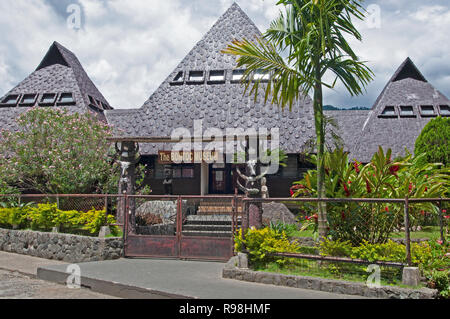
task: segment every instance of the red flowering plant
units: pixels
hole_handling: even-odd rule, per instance
[[[346,153],[341,149],[336,150],[332,153],[327,153],[325,157],[326,177],[325,175],[326,193],[327,198],[373,198],[404,199],[407,195],[411,198],[438,197],[442,196],[448,187],[448,176],[431,164],[420,164],[420,157],[414,158],[409,154],[403,158],[392,160],[392,153],[390,149],[385,153],[380,147],[378,152],[374,155],[370,163],[363,165],[355,161],[350,162]],[[354,244],[358,244],[364,241],[371,243],[386,243],[392,232],[402,227],[404,210],[403,204],[393,203],[360,203],[327,203],[327,217],[330,230],[329,235],[334,240],[349,240]],[[302,180],[294,184],[292,191],[294,197],[317,197],[316,182],[317,170],[309,170]],[[421,211],[429,213],[428,218],[437,214],[437,207],[431,203],[411,204],[411,216],[412,226],[420,223]],[[318,211],[316,205],[308,205],[311,216]]]

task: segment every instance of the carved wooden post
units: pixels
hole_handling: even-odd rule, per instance
[[[136,176],[135,175],[135,166],[138,161],[137,155],[139,150],[138,144],[134,142],[122,142],[120,149],[116,146],[120,156],[121,174],[121,178],[119,182],[119,194],[134,195],[135,191]],[[135,214],[136,206],[134,198],[128,198],[128,203],[124,203],[125,198],[119,198],[117,213],[117,221],[121,224],[125,224],[125,219],[128,213],[129,215],[129,228],[132,232],[135,228]]]

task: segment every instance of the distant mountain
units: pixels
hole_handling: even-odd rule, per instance
[[[324,105],[323,109],[326,111],[338,111],[355,110],[370,110],[370,108],[365,107],[361,107],[343,108],[338,108],[332,105]]]

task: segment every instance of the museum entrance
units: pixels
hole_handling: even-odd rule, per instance
[[[209,195],[228,195],[235,194],[237,189],[240,194],[239,188],[237,182],[237,178],[236,167],[241,167],[243,170],[245,165],[221,164],[211,164],[209,168]]]

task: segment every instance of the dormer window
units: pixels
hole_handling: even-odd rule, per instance
[[[103,110],[108,110],[111,108],[105,103],[101,102],[101,107],[102,105]]]
[[[89,105],[96,107],[97,107],[97,104],[95,100],[92,96],[88,95],[89,103]]]
[[[190,74],[189,75],[188,80],[191,84],[196,83],[194,84],[199,84],[204,83],[205,78],[204,73],[204,71],[192,71],[188,73]]]
[[[19,100],[20,95],[16,94],[11,94],[4,98],[1,103],[1,106],[6,107],[13,107],[17,106],[17,104]]]
[[[44,94],[43,94],[39,102],[39,106],[54,106],[55,102],[56,104],[57,94],[55,93],[46,93]]]
[[[185,72],[181,71],[179,72],[178,72],[174,78],[170,83],[172,85],[182,85],[184,82],[184,73]]]
[[[382,113],[381,116],[384,117],[397,117],[397,113],[395,107],[393,106],[386,106],[386,107]]]
[[[432,117],[436,116],[436,113],[433,105],[424,105],[420,106],[420,112],[422,117]]]
[[[450,116],[450,109],[449,105],[440,105],[440,115],[446,117]]]
[[[270,77],[270,74],[261,70],[257,70],[254,75],[254,81],[269,81]]]
[[[240,82],[242,79],[245,72],[245,70],[234,70],[232,74],[232,78],[231,81],[235,83]]]
[[[400,106],[400,116],[403,117],[415,117],[414,110],[413,106]]]
[[[62,93],[59,98],[57,104],[62,106],[67,105],[74,105],[75,103],[75,99],[74,101],[73,94],[71,93]]]
[[[210,71],[209,76],[208,84],[216,84],[225,83],[225,70],[213,70],[215,71]]]
[[[37,98],[38,95],[36,94],[24,94],[20,102],[19,106],[30,107],[35,105]]]

